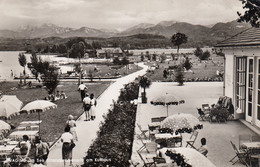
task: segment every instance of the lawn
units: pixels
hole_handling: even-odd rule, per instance
[[[80,94],[77,90],[77,82],[73,82],[63,81],[65,82],[60,82],[60,84],[57,89],[57,90],[65,92],[68,98],[66,99],[55,102],[58,106],[57,109],[51,109],[40,113],[40,118],[42,121],[40,128],[40,134],[42,138],[46,141],[50,142],[54,142],[63,132],[68,115],[71,114],[77,118],[83,113],[81,99]],[[19,88],[16,90],[11,90],[12,87],[17,87],[18,82],[2,82],[0,85],[0,90],[3,94],[8,95],[16,95],[24,104],[24,105],[34,100],[40,99],[44,99],[47,95],[47,91],[43,88],[25,89]],[[97,98],[108,86],[109,86],[111,82],[86,82],[89,92],[90,93],[94,93]],[[21,121],[34,120],[38,120],[38,113],[34,113],[28,114],[24,113],[14,117],[10,120],[7,121],[15,126],[17,126]]]
[[[213,60],[204,61],[200,62],[196,56],[192,55],[187,56],[191,59],[192,66],[191,71],[188,71],[184,73],[185,80],[206,80],[209,78],[213,79],[212,80],[216,79],[220,79],[220,77],[216,75],[216,71],[219,70],[217,71],[223,72],[224,68],[224,58],[216,55],[217,54],[212,54],[211,57]],[[147,75],[152,81],[173,81],[174,79],[174,73],[171,74],[173,75],[168,75],[168,78],[163,78],[163,71],[164,69],[177,64],[180,62],[178,61],[169,61],[164,63],[152,62],[146,63],[149,65],[159,64],[159,69],[156,69],[153,71],[148,72]]]

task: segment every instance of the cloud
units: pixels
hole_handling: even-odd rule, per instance
[[[56,24],[61,26],[65,26],[77,28],[83,26],[102,28],[115,28],[122,29],[141,23],[151,23],[155,24],[161,21],[168,20],[172,20],[189,22],[195,24],[212,24],[218,22],[225,22],[233,20],[237,18],[236,12],[242,10],[242,5],[240,1],[236,0],[175,0],[0,0],[0,12],[1,28],[7,28],[11,26],[21,26],[19,24],[39,24],[47,22]]]

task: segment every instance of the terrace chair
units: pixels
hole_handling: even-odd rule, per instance
[[[210,107],[209,104],[202,104],[202,107],[203,111],[210,111]]]
[[[232,166],[233,165],[239,161],[244,164],[248,167],[250,167],[250,166],[247,162],[248,159],[249,161],[249,153],[244,151],[244,150],[239,149],[239,151],[237,148],[235,144],[231,141],[230,140],[233,149],[236,155],[229,161],[232,162]],[[239,158],[234,162],[232,161],[236,158]]]
[[[150,167],[154,165],[155,166],[156,165],[154,160],[152,159],[154,158],[150,158],[146,157],[144,158],[142,154],[138,151],[137,152],[139,156],[143,162],[144,163],[143,167]]]
[[[137,137],[137,138],[141,140],[142,146],[136,151],[140,152],[144,150],[145,148],[148,154],[149,152],[148,148],[147,150],[147,145],[150,145],[148,144],[153,142],[150,140],[144,140],[140,137],[142,136],[138,134]]]
[[[250,135],[239,135],[239,148],[242,149],[242,144],[246,142],[252,142],[252,136]]]
[[[138,152],[140,152],[144,150],[145,149],[147,153],[153,153],[154,155],[158,154],[156,152],[158,148],[158,147],[157,143],[153,142],[150,140],[142,140],[142,138],[140,138],[141,142],[142,142],[142,146],[138,149]]]
[[[138,127],[141,132],[141,135],[144,136],[145,139],[147,139],[146,132],[150,131],[147,129],[141,129],[143,128],[139,125],[141,124],[137,124]]]
[[[205,114],[201,109],[202,108],[197,108],[198,113],[199,115],[198,119],[203,121],[207,119],[209,119],[209,114]]]
[[[190,138],[187,142],[186,140],[187,144],[186,147],[190,146],[191,147],[196,149],[194,146],[195,141],[196,141],[198,135],[198,131],[194,130],[191,136],[190,137]]]

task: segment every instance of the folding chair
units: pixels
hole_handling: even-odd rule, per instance
[[[209,111],[210,109],[210,108],[209,104],[202,104],[202,107],[203,111]]]
[[[148,157],[144,158],[139,151],[137,151],[137,152],[139,156],[143,162],[144,163],[143,167],[152,167],[150,166],[155,165],[155,160],[154,162],[153,158],[146,158]]]
[[[241,147],[243,143],[248,142],[252,142],[252,136],[250,135],[239,135],[239,149],[242,149],[242,147]]]
[[[209,118],[209,114],[207,117],[206,114],[200,109],[202,108],[197,108],[198,113],[199,115],[198,119],[203,121],[208,118]]]
[[[231,141],[230,140],[233,149],[236,155],[229,161],[232,162],[232,166],[233,165],[239,161],[244,164],[248,167],[250,167],[250,165],[245,161],[248,160],[249,160],[249,153],[245,152],[246,151],[239,149],[241,150],[238,150],[235,144]],[[234,162],[232,161],[236,158],[237,158],[239,159]]]
[[[150,140],[143,140],[140,135],[137,135],[137,137],[141,140],[142,144],[142,146],[136,151],[140,152],[144,150],[145,148],[148,154],[150,152],[148,151],[156,152],[152,150],[150,144],[151,143],[155,143]],[[155,148],[154,150],[156,150]]]
[[[186,141],[187,143],[186,147],[191,146],[191,147],[197,149],[193,146],[196,140],[198,135],[198,131],[194,130],[190,138],[190,140]]]
[[[138,127],[141,132],[141,136],[142,134],[146,140],[147,139],[146,132],[150,131],[147,129],[142,129],[142,128],[138,123],[137,125]]]

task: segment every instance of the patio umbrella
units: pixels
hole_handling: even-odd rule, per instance
[[[180,113],[176,114],[175,114],[168,117],[163,121],[162,122],[161,127],[164,128],[169,128],[173,130],[176,134],[186,132],[190,133],[192,130],[199,129],[203,128],[203,126],[196,117],[190,114]]]
[[[0,116],[8,118],[12,115],[13,115],[19,112],[21,107],[23,103],[15,96],[17,95],[3,95],[1,99],[0,100]]]
[[[47,110],[47,109],[56,108],[57,108],[57,105],[49,101],[45,100],[36,100],[34,101],[29,103],[24,106],[21,110],[22,111],[37,111],[38,113],[38,118],[40,122],[40,111],[44,111],[43,112]]]
[[[10,130],[11,128],[11,126],[9,124],[2,120],[0,120],[0,131],[5,130]]]
[[[171,95],[167,93],[165,94],[164,94],[160,96],[154,98],[151,102],[151,104],[158,105],[162,105],[167,107],[167,117],[168,115],[168,106],[171,105],[175,105],[184,104],[185,102],[184,100],[180,100],[178,97]]]

